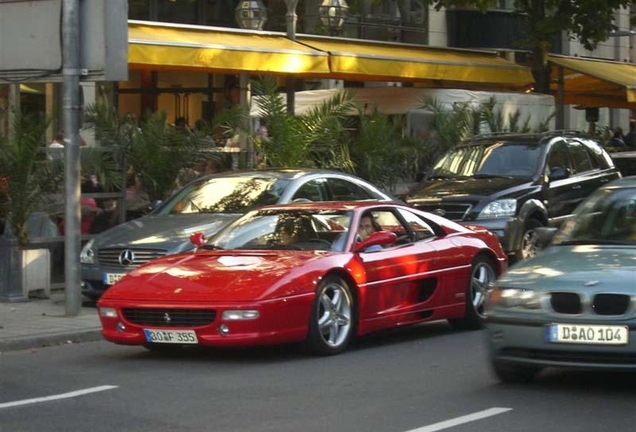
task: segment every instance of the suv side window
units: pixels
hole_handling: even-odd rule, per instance
[[[360,200],[368,200],[374,198],[370,193],[361,187],[355,184],[345,180],[337,178],[329,178],[327,182],[331,192],[333,200],[341,201]]]
[[[554,168],[559,167],[566,168],[572,171],[568,149],[568,147],[565,141],[559,141],[552,146],[548,157],[547,166],[548,172],[552,171]]]
[[[593,163],[587,150],[581,143],[574,141],[569,141],[569,147],[570,153],[572,157],[574,172],[579,173],[592,170],[597,167]]]

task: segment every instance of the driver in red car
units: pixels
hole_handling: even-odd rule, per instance
[[[373,232],[377,232],[382,230],[371,214],[365,214],[361,217],[358,229],[358,239],[357,241],[361,242],[367,239]],[[364,249],[364,252],[373,252],[382,250],[382,247],[379,245],[374,245],[368,247]]]

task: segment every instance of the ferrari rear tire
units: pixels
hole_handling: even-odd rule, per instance
[[[481,255],[476,257],[471,266],[470,278],[465,298],[465,313],[463,318],[448,320],[456,329],[479,329],[483,327],[485,316],[485,303],[488,292],[491,288],[491,284],[495,282],[497,275],[494,264],[490,258]]]
[[[310,317],[309,330],[307,345],[312,352],[319,355],[335,355],[345,350],[353,336],[355,329],[356,303],[350,287],[346,281],[339,277],[332,275],[324,278],[317,290]]]

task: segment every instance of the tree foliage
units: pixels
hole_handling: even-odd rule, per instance
[[[535,80],[535,87],[538,92],[549,94],[549,82],[550,70],[547,60],[547,55],[550,50],[552,40],[563,32],[567,34],[573,39],[577,40],[588,50],[594,49],[599,43],[608,39],[611,32],[618,29],[614,20],[614,14],[618,8],[636,5],[635,0],[516,0],[514,4],[515,12],[527,23],[531,33],[528,40],[518,42],[533,53],[532,67]],[[490,8],[495,8],[496,0],[425,0],[428,5],[432,5],[438,10],[443,7],[450,8],[474,8],[484,13]],[[636,16],[632,16],[632,25],[636,23]]]

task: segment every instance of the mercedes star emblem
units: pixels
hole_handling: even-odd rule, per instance
[[[134,252],[131,250],[127,249],[123,251],[122,251],[120,255],[119,256],[119,263],[124,266],[128,266],[133,264],[135,259]]]

